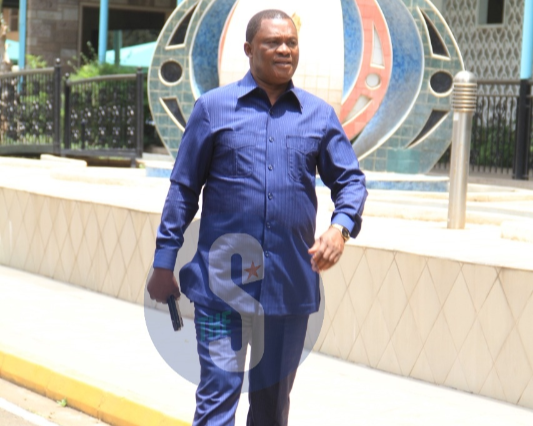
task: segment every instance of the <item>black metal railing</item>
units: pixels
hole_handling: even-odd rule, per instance
[[[515,165],[515,155],[517,131],[517,125],[519,94],[520,80],[478,80],[478,94],[476,111],[473,116],[470,158],[470,170],[474,172],[481,172],[501,174],[511,174]],[[436,165],[435,169],[448,169],[450,161],[450,147]],[[529,113],[528,134],[530,134],[530,145],[533,138],[531,128],[531,110]],[[529,171],[533,172],[533,163],[530,155]],[[533,144],[529,149],[533,150]]]
[[[471,170],[476,171],[509,174],[512,172],[516,138],[516,124],[518,109],[518,95],[519,81],[502,81],[480,80],[478,84],[478,94],[476,111],[473,117],[470,159]]]
[[[144,123],[143,96],[144,75],[140,69],[136,74],[103,76],[89,79],[65,81],[65,114],[63,147],[61,152],[65,155],[88,156],[113,156],[134,158],[142,156]]]
[[[61,83],[61,71],[59,61],[57,61],[55,67],[35,70],[25,70],[17,72],[0,74],[0,154],[27,153],[27,154],[49,152],[59,154],[60,146]]]
[[[66,78],[62,85],[61,66],[58,59],[53,68],[30,70],[0,74],[0,154],[32,154],[49,153],[85,157],[120,157],[133,159],[142,157],[144,133],[144,113],[143,109],[145,76],[140,68],[135,74],[104,76],[81,80],[73,80]],[[64,86],[64,105],[62,105],[63,88]]]

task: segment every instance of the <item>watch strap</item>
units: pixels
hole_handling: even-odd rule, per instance
[[[344,242],[347,242],[350,238],[350,234],[348,229],[341,225],[336,223],[332,224],[330,226],[340,231],[341,235],[344,240]]]

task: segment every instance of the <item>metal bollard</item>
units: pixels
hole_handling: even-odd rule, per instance
[[[467,185],[469,170],[470,145],[472,126],[472,116],[476,109],[477,91],[477,79],[473,73],[466,71],[462,71],[455,75],[452,101],[453,115],[452,147],[451,154],[449,199],[447,228],[450,229],[464,229],[465,225],[466,213]]]

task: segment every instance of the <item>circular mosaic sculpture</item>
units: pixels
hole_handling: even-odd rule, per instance
[[[187,120],[198,97],[207,91],[242,78],[249,67],[243,48],[246,24],[252,15],[263,9],[274,8],[283,10],[291,16],[298,28],[300,41],[300,63],[294,78],[295,85],[316,94],[333,106],[365,170],[417,173],[428,172],[447,149],[451,140],[452,119],[451,108],[451,91],[454,75],[463,69],[462,58],[450,30],[439,11],[426,0],[184,0],[170,17],[160,35],[149,73],[149,102],[159,134],[170,153],[176,155]]]

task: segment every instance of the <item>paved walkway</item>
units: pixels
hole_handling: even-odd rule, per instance
[[[143,307],[16,270],[0,266],[0,375],[14,379],[57,399],[66,397],[70,405],[79,407],[111,423],[145,425],[171,425],[190,424],[193,415],[195,386],[179,376],[165,363],[152,344],[146,328]],[[313,353],[306,360],[300,368],[291,400],[290,426],[334,425],[339,426],[371,425],[390,426],[402,425],[508,426],[533,424],[533,411],[493,400],[407,378],[403,378]],[[181,345],[193,345],[192,324],[186,319],[185,328],[178,336]],[[247,401],[245,394],[238,409],[237,425],[244,425]],[[162,312],[157,312],[164,324],[169,325],[169,318]]]
[[[25,426],[23,425],[32,426],[110,426],[110,425],[79,411],[59,403],[55,400],[48,398],[0,378],[0,425],[5,426]],[[8,422],[12,419],[12,424]]]

